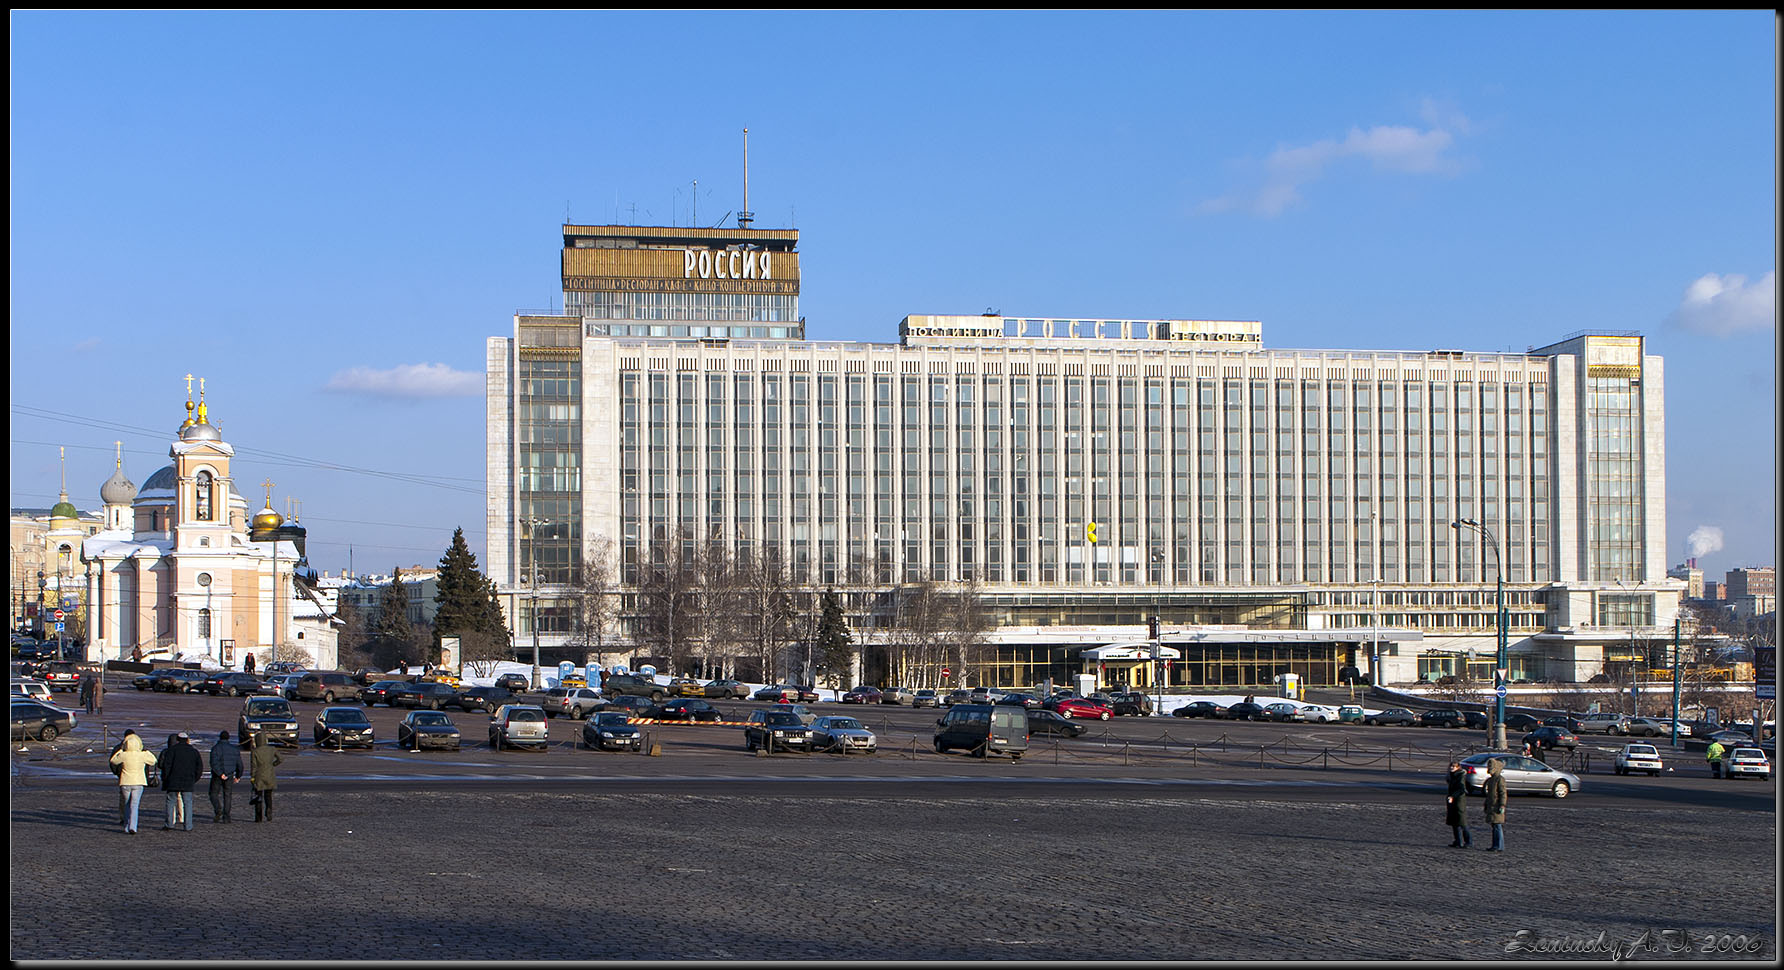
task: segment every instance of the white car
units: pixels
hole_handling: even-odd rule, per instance
[[[1657,776],[1665,769],[1656,747],[1649,744],[1631,743],[1623,746],[1616,755],[1614,771],[1619,775],[1625,775],[1643,770],[1652,776]]]
[[[1767,779],[1770,775],[1770,766],[1763,751],[1757,748],[1741,747],[1734,750],[1724,758],[1724,769],[1727,776],[1733,778],[1745,775],[1752,775]]]
[[[826,716],[815,719],[811,725],[814,747],[819,750],[843,753],[858,752],[870,754],[876,752],[877,740],[874,734],[855,718],[847,716]]]
[[[11,695],[16,696],[22,696],[54,706],[51,693],[47,684],[36,680],[14,681],[11,686]]]
[[[1334,723],[1340,720],[1337,707],[1314,704],[1303,704],[1299,707],[1307,723]]]
[[[297,696],[297,684],[302,679],[302,674],[278,674],[263,682],[258,693],[285,698],[287,700],[295,700]]]

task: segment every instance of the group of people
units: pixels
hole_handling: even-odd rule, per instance
[[[1504,851],[1503,827],[1508,794],[1503,775],[1504,762],[1494,757],[1487,762],[1488,777],[1483,786],[1485,820],[1491,827],[1491,845],[1487,851]],[[1466,774],[1459,761],[1452,761],[1449,766],[1447,782],[1446,823],[1453,829],[1452,848],[1470,848],[1473,842],[1465,819]]]
[[[103,712],[103,675],[101,671],[83,672],[80,680],[79,697],[86,713],[90,715]]]
[[[137,834],[142,793],[155,781],[150,775],[155,774],[166,799],[163,830],[194,830],[194,791],[205,772],[205,762],[185,731],[169,737],[167,747],[157,755],[146,750],[135,730],[128,730],[111,755],[110,763],[120,782],[119,818],[125,834]],[[228,730],[223,730],[209,751],[210,795],[214,823],[231,823],[232,792],[245,773],[240,744],[232,741]],[[282,761],[265,736],[255,735],[247,761],[256,822],[270,821],[277,784],[275,769]]]

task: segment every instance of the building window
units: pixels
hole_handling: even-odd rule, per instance
[[[212,618],[211,609],[203,608],[198,611],[198,638],[208,640],[212,635]]]
[[[200,521],[211,521],[213,517],[212,504],[213,478],[209,471],[200,471],[196,478],[196,519]]]

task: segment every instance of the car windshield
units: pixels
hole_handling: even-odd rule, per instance
[[[545,718],[542,712],[531,710],[518,710],[510,712],[509,721],[543,721]]]
[[[861,729],[862,725],[858,720],[848,717],[836,717],[828,720],[828,727],[832,729]]]
[[[290,707],[282,701],[274,700],[251,701],[247,708],[247,714],[251,716],[286,715],[290,713]]]
[[[764,723],[771,726],[800,726],[802,723],[798,715],[792,713],[776,712],[770,712],[765,715]]]
[[[596,715],[596,723],[602,727],[623,726],[629,724],[627,715],[617,712],[607,712]]]
[[[362,726],[370,723],[361,711],[350,709],[326,710],[323,715],[324,722],[333,725],[349,725]]]
[[[411,720],[413,724],[424,726],[449,726],[452,722],[447,715],[435,712],[416,713]]]
[[[1734,750],[1732,757],[1739,759],[1745,759],[1764,760],[1764,755],[1760,750],[1751,748],[1739,748]]]

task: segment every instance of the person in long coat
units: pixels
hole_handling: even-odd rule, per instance
[[[1504,762],[1500,759],[1495,758],[1488,761],[1488,777],[1483,787],[1485,817],[1492,829],[1492,841],[1488,851],[1504,851],[1503,826],[1508,795],[1503,775]]]
[[[273,795],[277,786],[275,767],[281,763],[280,757],[264,734],[256,734],[254,738],[254,744],[250,757],[250,782],[254,792],[255,822],[269,821],[272,816]]]
[[[1452,847],[1463,848],[1471,847],[1471,835],[1465,822],[1466,775],[1458,761],[1452,761],[1447,775],[1446,822],[1452,829],[1453,836]]]

